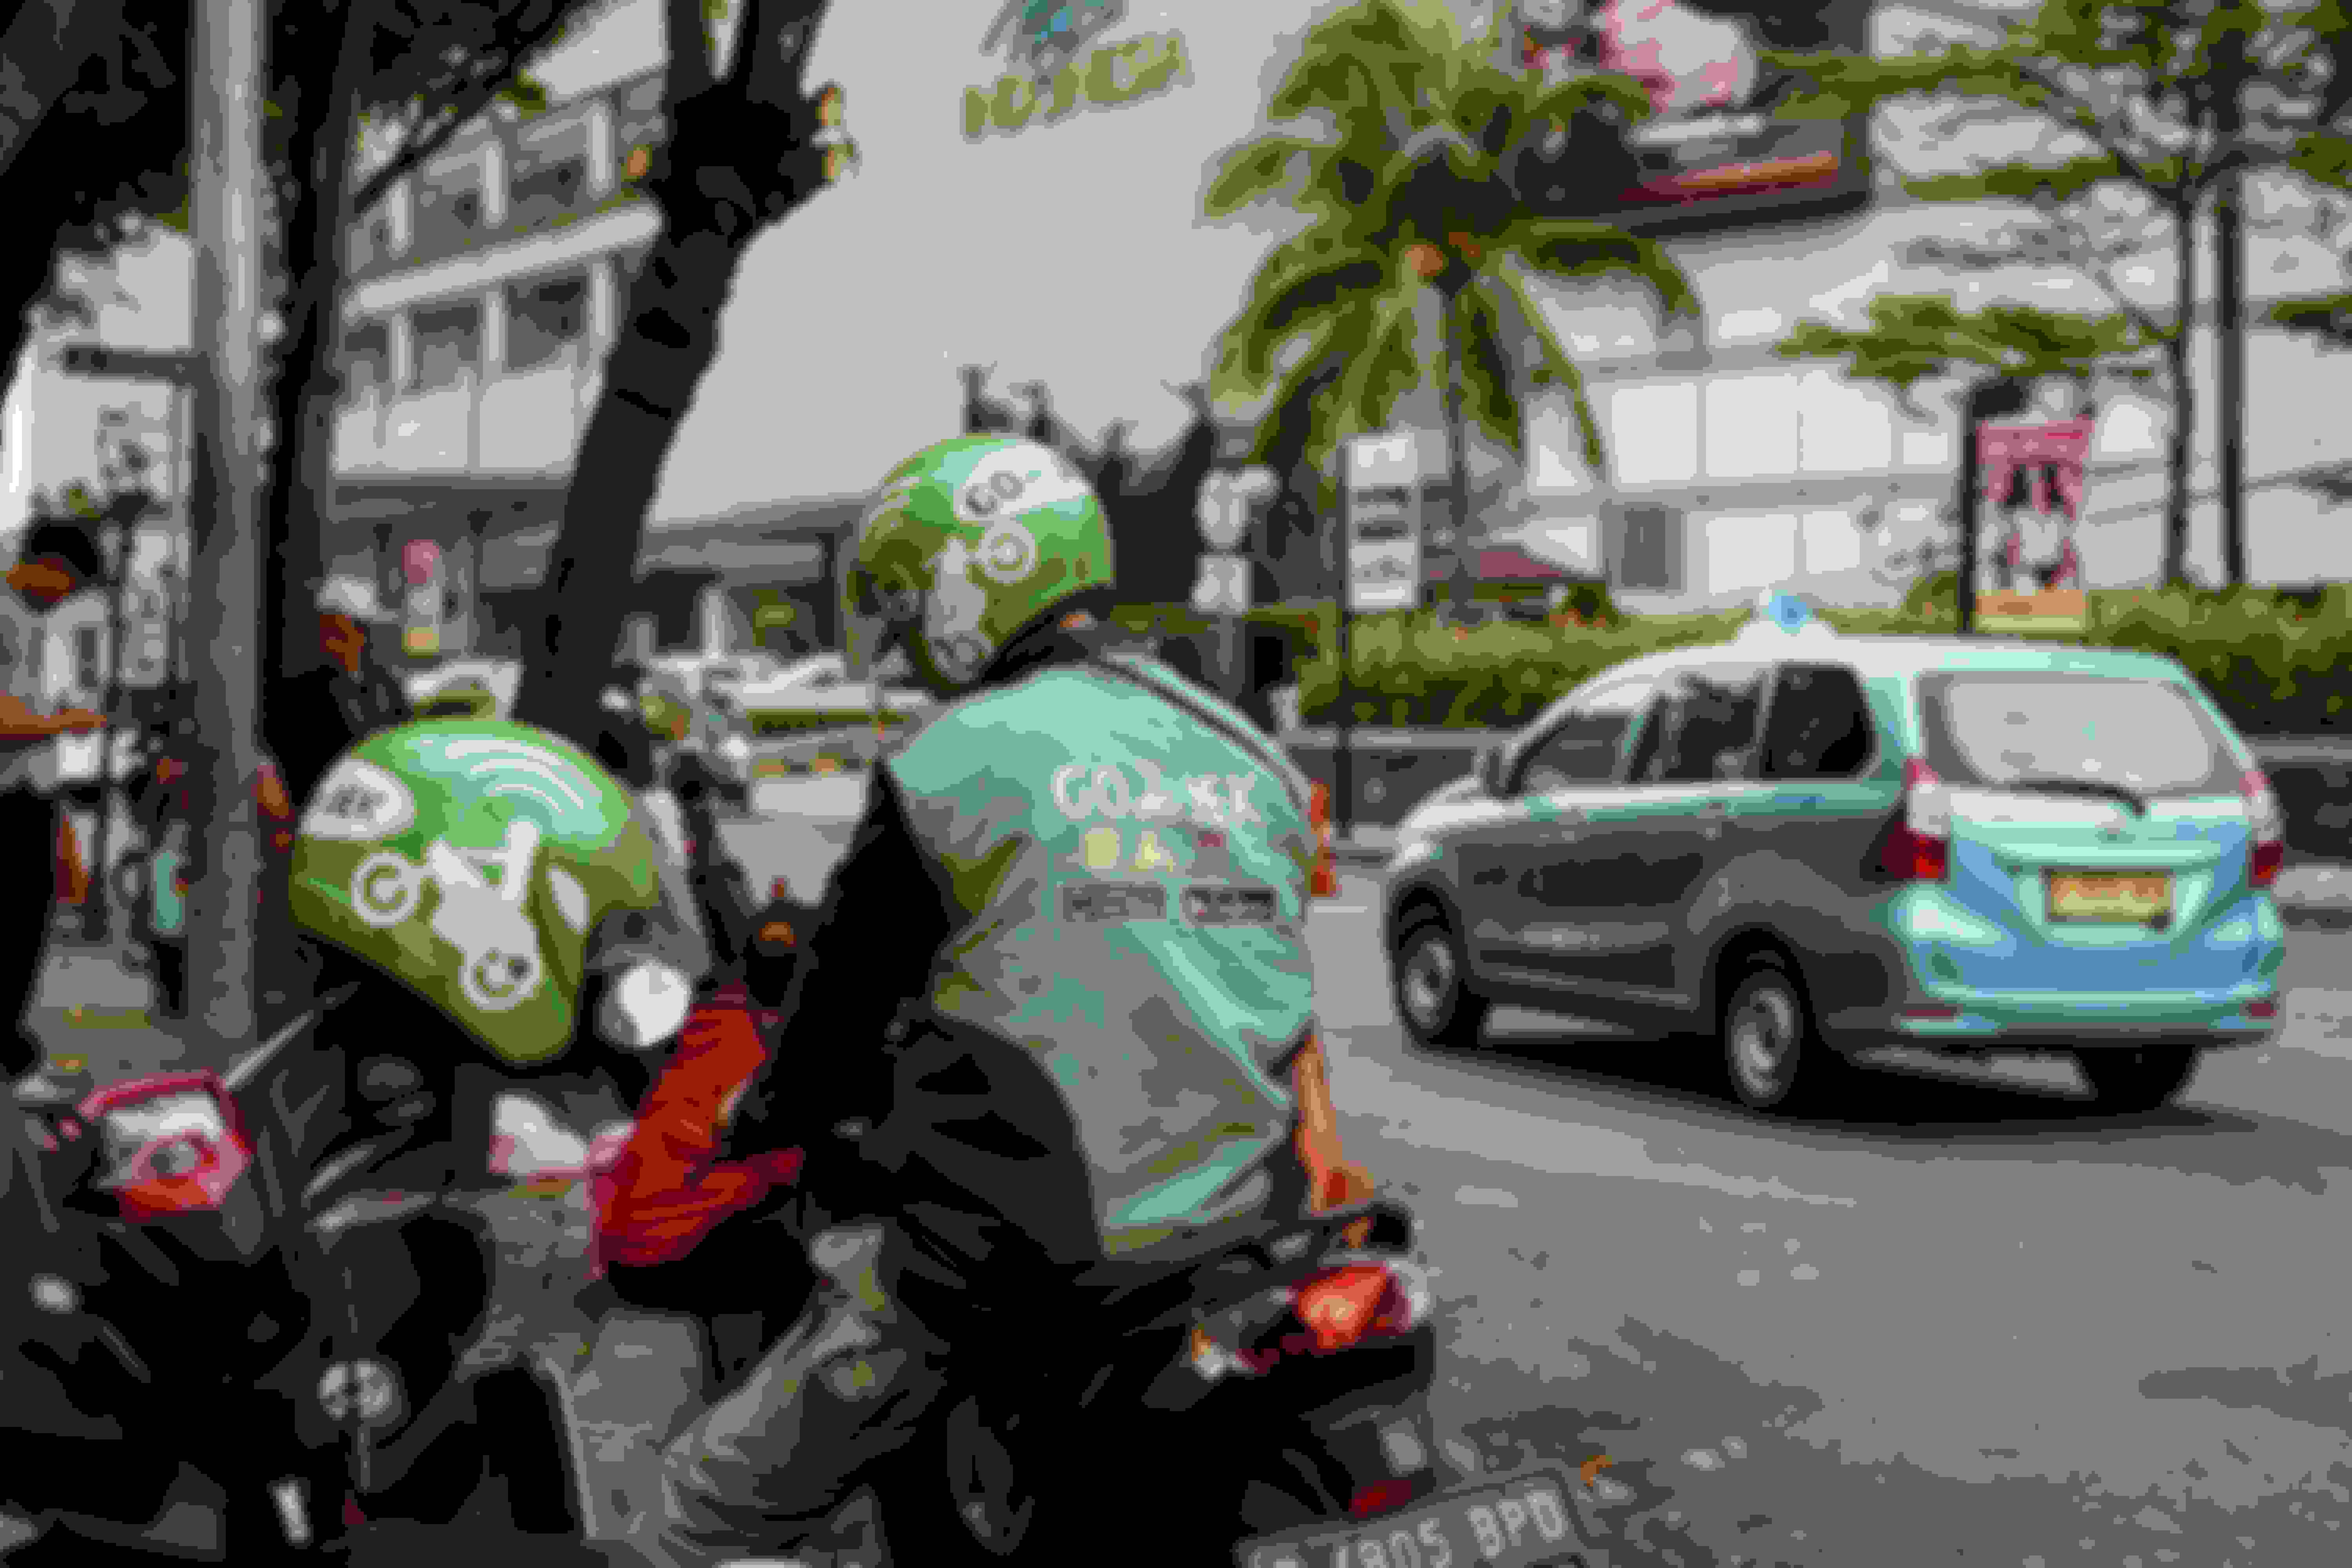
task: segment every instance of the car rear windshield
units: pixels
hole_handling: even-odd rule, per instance
[[[2121,787],[2138,796],[2234,795],[2241,774],[2228,735],[2183,688],[2164,680],[2069,672],[1945,672],[1922,679],[1928,764],[1948,783],[1990,787],[2019,787],[2065,783]]]

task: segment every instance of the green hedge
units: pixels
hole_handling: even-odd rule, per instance
[[[1726,640],[1751,617],[1745,609],[1723,614],[1631,616],[1612,627],[1502,625],[1457,631],[1422,612],[1359,618],[1350,666],[1354,721],[1386,727],[1509,728],[1525,721],[1566,690],[1616,664],[1654,652]],[[2153,651],[2173,657],[2196,676],[2235,722],[2247,732],[2312,733],[2337,727],[2352,700],[2352,588],[2334,585],[2308,594],[2171,590],[2095,592],[2085,633],[2024,633],[2031,639]],[[1824,611],[1824,619],[1843,633],[1881,635],[1952,635],[1958,621],[1948,598],[1920,595],[1904,609]],[[1328,624],[1318,630],[1315,656],[1298,667],[1302,712],[1310,725],[1336,721],[1339,692],[1336,637]]]
[[[835,710],[806,711],[786,710],[761,710],[750,712],[746,717],[752,736],[760,738],[778,738],[811,732],[873,725],[877,718],[872,712]],[[887,725],[901,725],[908,721],[907,715],[887,710],[880,715],[880,721]]]

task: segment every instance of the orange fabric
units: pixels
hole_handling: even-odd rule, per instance
[[[1347,1161],[1336,1123],[1336,1111],[1329,1093],[1328,1060],[1318,1037],[1312,1037],[1299,1054],[1293,1067],[1293,1079],[1300,1117],[1295,1147],[1308,1177],[1311,1208],[1318,1214],[1370,1199],[1373,1190],[1372,1179],[1365,1167]]]
[[[1318,782],[1311,787],[1309,821],[1318,841],[1318,850],[1312,875],[1310,892],[1313,897],[1334,897],[1339,892],[1330,832],[1328,786]]]
[[[598,1221],[593,1270],[600,1278],[609,1264],[644,1267],[676,1260],[688,1254],[723,1218],[763,1200],[774,1184],[792,1181],[799,1166],[798,1151],[720,1166],[713,1161],[729,1101],[765,1059],[765,1047],[748,1007],[721,1002],[699,1006],[640,1110],[630,1141],[612,1167],[595,1178]]]
[[[89,889],[89,872],[70,816],[61,811],[58,816],[58,826],[56,876],[57,898],[78,907],[85,902]]]

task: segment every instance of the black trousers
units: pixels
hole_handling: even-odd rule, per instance
[[[26,1026],[26,1016],[42,977],[55,911],[58,814],[55,802],[26,788],[0,791],[0,860],[16,868],[0,887],[0,1073],[17,1078],[40,1065],[41,1053]]]

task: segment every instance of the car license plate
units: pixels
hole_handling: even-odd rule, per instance
[[[2161,923],[2168,919],[2172,907],[2172,879],[2169,872],[2135,871],[2131,872],[2051,872],[2048,877],[2049,910],[2052,920],[2121,923]]]
[[[1247,1542],[1235,1551],[1239,1568],[1591,1568],[1568,1502],[1573,1482],[1565,1468],[1547,1465],[1529,1468],[1510,1479],[1466,1483],[1383,1518],[1350,1523],[1333,1522]]]

